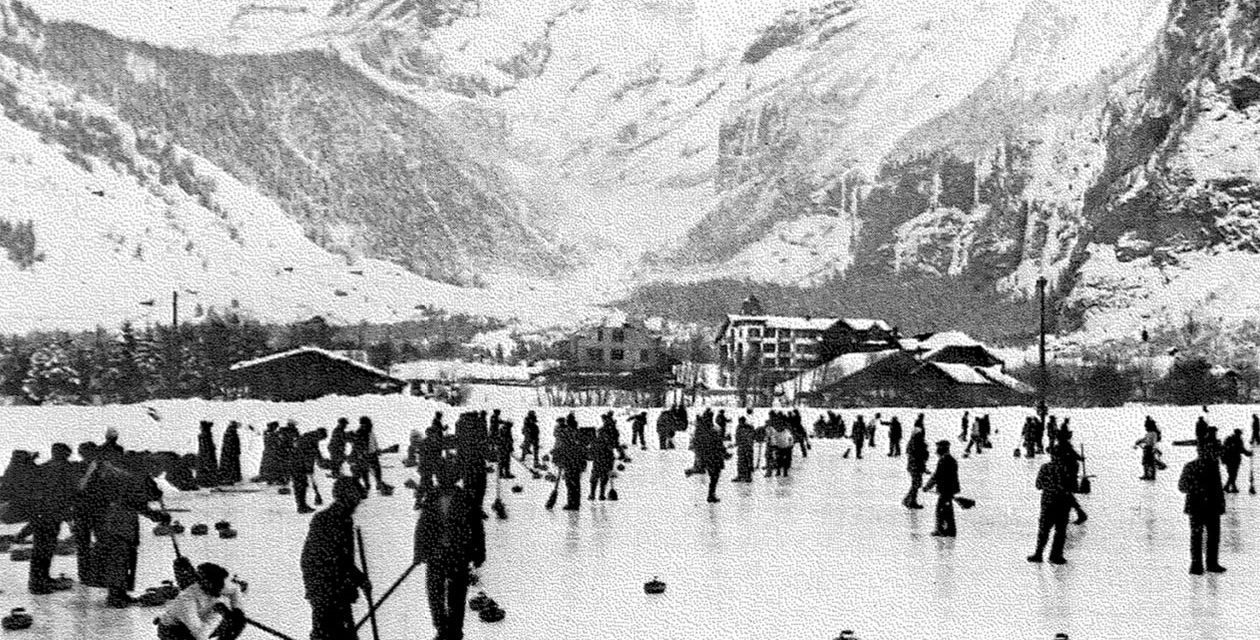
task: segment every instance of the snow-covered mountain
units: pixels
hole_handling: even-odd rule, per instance
[[[166,140],[256,191],[324,251],[391,261],[417,273],[455,281],[565,290],[573,300],[602,301],[645,282],[686,284],[731,279],[804,287],[896,277],[965,282],[1002,298],[1027,296],[1038,276],[1050,278],[1069,326],[1095,341],[1187,320],[1237,322],[1260,308],[1244,275],[1258,269],[1252,219],[1260,154],[1257,8],[1242,0],[1206,4],[1179,0],[793,0],[749,3],[732,0],[226,0],[195,7],[145,0],[104,4],[87,0],[32,0],[8,5],[1,55],[113,111],[142,137]]]

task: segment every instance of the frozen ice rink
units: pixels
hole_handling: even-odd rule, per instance
[[[1095,491],[1079,498],[1091,517],[1086,525],[1069,527],[1066,566],[1032,565],[1024,559],[1033,549],[1038,501],[1032,482],[1041,459],[1012,458],[1025,409],[993,410],[994,449],[960,460],[963,495],[979,501],[975,509],[958,512],[958,539],[932,538],[932,509],[910,512],[898,504],[908,484],[904,458],[888,459],[885,427],[863,461],[842,458],[849,441],[816,440],[807,459],[796,453],[791,478],[756,478],[752,485],[732,484],[733,459],[719,487],[720,504],[707,504],[703,477],[683,477],[693,458],[682,434],[677,451],[654,450],[655,409],[650,412],[651,451],[630,450],[633,461],[616,482],[621,501],[586,503],[578,513],[542,508],[552,485],[520,473],[502,486],[509,519],[487,521],[488,562],[481,570],[481,587],[508,612],[505,621],[486,625],[470,614],[464,630],[468,638],[830,639],[851,628],[861,639],[1052,638],[1059,631],[1076,638],[1256,638],[1258,497],[1247,495],[1247,464],[1222,524],[1222,575],[1188,576],[1188,530],[1175,480],[1193,452],[1169,442],[1191,436],[1199,408],[1136,408],[1068,411],[1078,448],[1084,444]],[[270,419],[297,418],[303,430],[333,424],[338,415],[372,415],[384,444],[404,441],[411,426],[425,427],[439,405],[407,398],[335,399],[297,405],[184,402],[153,403],[162,420],[147,418],[144,407],[0,409],[6,448],[41,448],[56,440],[100,439],[104,425],[118,424],[127,447],[195,451],[196,419],[216,419],[216,438],[230,417],[260,426]],[[241,533],[236,540],[181,535],[181,549],[196,561],[217,561],[249,581],[248,614],[294,638],[305,639],[310,629],[297,563],[308,517],[295,514],[292,498],[269,489],[255,494],[168,493],[167,506],[192,509],[175,516],[186,525],[228,518]],[[0,559],[0,608],[25,606],[37,619],[33,629],[6,635],[31,638],[153,638],[155,609],[107,610],[103,590],[82,588],[38,598],[25,593],[26,564]],[[373,582],[381,593],[410,563],[415,512],[398,456],[386,456],[387,480],[400,488],[394,497],[373,496],[359,510]],[[380,637],[385,640],[433,637],[419,568],[379,612]],[[1140,481],[1139,452],[1131,448],[1147,412],[1160,421],[1167,469],[1154,483]],[[138,592],[170,577],[171,545],[143,519]],[[928,441],[951,438],[957,455],[959,410],[928,411]],[[1248,427],[1254,407],[1210,407],[1208,420],[1222,431]],[[255,473],[262,439],[242,429],[245,473]],[[641,585],[656,575],[669,585],[665,595],[645,596]],[[554,415],[563,409],[538,409],[547,448]],[[74,557],[57,557],[52,572],[74,576]],[[897,414],[908,431],[916,410],[883,410],[884,419]],[[597,424],[598,409],[581,409],[582,424]],[[506,411],[519,434],[521,410]],[[803,416],[809,429],[817,411],[806,409]],[[631,435],[617,411],[624,443]],[[522,495],[508,491],[513,482],[525,486]],[[251,628],[245,638],[270,637]],[[449,425],[458,411],[444,407]],[[847,424],[859,411],[843,410]]]

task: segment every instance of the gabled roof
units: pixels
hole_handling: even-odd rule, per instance
[[[727,319],[727,324],[742,322],[759,323],[768,328],[780,328],[810,330],[824,330],[834,324],[838,320],[835,318],[762,315],[757,316],[728,314]]]
[[[988,378],[999,384],[1021,393],[1031,395],[1036,391],[1033,387],[1017,379],[1002,372],[998,366],[993,367],[979,368],[975,369]]]
[[[917,348],[927,351],[932,351],[949,346],[984,346],[979,342],[975,340],[965,333],[958,331],[948,331],[916,335]]]
[[[931,362],[924,366],[934,367],[938,369],[955,382],[966,384],[986,385],[993,384],[993,381],[986,377],[975,368],[965,364],[958,364]]]
[[[249,360],[238,362],[229,367],[229,371],[237,371],[274,361],[305,353],[313,353],[329,359],[351,365],[380,377],[394,379],[386,372],[343,355],[339,354],[317,347],[309,345]]]
[[[877,319],[851,318],[843,318],[838,320],[856,331],[868,331],[875,327],[886,332],[891,332],[892,328],[887,322]]]

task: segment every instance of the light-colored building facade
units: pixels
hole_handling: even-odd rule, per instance
[[[823,333],[837,322],[838,318],[824,318],[758,315],[728,315],[717,336],[718,356],[724,370],[726,385],[731,386],[741,371],[756,370],[762,379],[785,379],[820,364]]]
[[[662,338],[659,333],[649,330],[640,322],[632,322],[614,325],[603,325],[589,328],[572,335],[569,340],[569,352],[572,365],[582,369],[627,370],[659,367],[663,360]]]

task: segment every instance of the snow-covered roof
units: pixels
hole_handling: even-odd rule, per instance
[[[531,374],[542,370],[542,367],[513,366],[455,360],[420,360],[395,364],[390,370],[392,376],[405,380],[458,380],[467,379],[528,381]]]
[[[1017,379],[1002,372],[1000,366],[994,366],[985,368],[977,368],[976,370],[988,378],[997,383],[1024,394],[1031,394],[1035,392],[1035,389],[1029,385]]]
[[[948,331],[929,334],[921,337],[917,341],[918,348],[928,351],[933,351],[950,346],[983,346],[981,343],[975,340],[965,333],[958,331]]]
[[[739,322],[760,324],[768,328],[781,328],[803,330],[825,330],[836,322],[838,318],[823,318],[788,316],[758,315],[743,315],[727,314],[727,324],[733,324]]]
[[[341,361],[379,376],[389,378],[394,377],[386,372],[343,355],[317,347],[309,345],[249,360],[238,362],[230,366],[229,370],[235,371],[277,360],[303,353],[315,353],[330,359]]]
[[[775,390],[791,398],[797,393],[809,393],[859,371],[882,359],[900,352],[896,348],[875,352],[859,352],[843,354],[819,366],[802,372],[796,376],[776,385]]]
[[[885,331],[891,332],[892,328],[889,324],[882,320],[876,319],[852,318],[843,318],[839,320],[857,331],[868,331],[875,327]]]
[[[969,384],[986,385],[994,383],[975,368],[964,364],[957,364],[930,362],[927,366],[935,367],[947,375],[950,379],[963,384]]]

